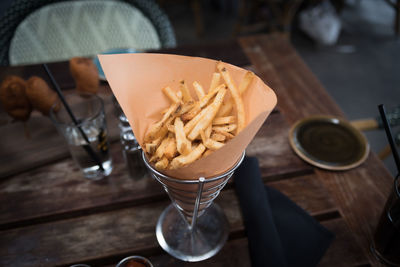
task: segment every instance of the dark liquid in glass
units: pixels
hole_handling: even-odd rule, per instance
[[[388,200],[377,227],[374,237],[374,242],[373,246],[374,252],[379,259],[383,262],[389,265],[396,266],[400,266],[400,200],[398,184],[397,182],[398,178],[396,177],[395,187],[396,190],[394,190]]]

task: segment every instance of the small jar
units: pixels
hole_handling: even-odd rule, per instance
[[[123,155],[128,171],[130,177],[136,180],[143,178],[147,174],[147,170],[143,162],[141,154],[141,148],[138,143],[131,129],[126,129],[121,133],[121,137],[122,151]]]
[[[120,261],[116,266],[117,267],[132,267],[136,266],[145,267],[153,267],[152,263],[146,258],[141,256],[129,256],[131,257],[127,257]]]

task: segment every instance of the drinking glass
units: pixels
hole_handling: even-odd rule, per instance
[[[390,195],[387,201],[377,227],[376,230],[371,247],[371,250],[377,259],[383,263],[389,266],[400,266],[400,187],[399,176],[398,174],[394,181],[394,185],[393,190]]]
[[[143,160],[151,174],[163,187],[169,196],[172,203],[164,210],[158,220],[156,227],[156,237],[161,247],[168,253],[174,257],[184,261],[195,262],[204,260],[213,256],[222,248],[226,241],[229,233],[229,225],[226,216],[218,205],[213,202],[233,174],[235,170],[242,162],[245,154],[243,153],[240,158],[232,168],[220,175],[212,177],[182,180],[162,174],[152,167],[147,160],[143,151],[142,154]]]
[[[97,95],[85,93],[69,93],[64,96],[78,122],[76,126],[64,106],[58,103],[53,106],[50,111],[50,117],[58,130],[67,142],[69,150],[74,160],[82,171],[85,178],[93,180],[98,180],[110,174],[112,170],[112,160],[109,151],[109,145],[107,135],[107,128],[104,110],[104,105],[102,99]],[[87,141],[82,133],[86,134]]]

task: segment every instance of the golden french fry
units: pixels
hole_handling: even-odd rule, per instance
[[[224,144],[211,139],[207,139],[203,130],[201,130],[200,133],[203,144],[209,149],[212,150],[216,150],[222,147]]]
[[[182,100],[183,96],[181,91],[178,91],[176,94],[177,98],[180,100]]]
[[[194,83],[193,81],[193,86],[195,90],[195,92],[199,100],[201,100],[205,95],[205,93],[202,86],[196,81]]]
[[[194,101],[189,101],[185,103],[184,103],[179,111],[178,116],[180,116],[190,111],[196,104],[196,102]]]
[[[213,89],[206,94],[200,101],[200,108],[201,108],[205,107],[212,98],[218,93],[221,88],[225,88],[225,86],[226,85],[222,84],[221,85]]]
[[[166,169],[168,166],[169,161],[168,160],[166,157],[163,157],[161,160],[155,163],[155,167],[158,169]]]
[[[208,111],[212,107],[208,106],[203,109],[202,109],[200,113],[197,114],[193,119],[186,123],[184,127],[185,133],[187,136],[190,132],[199,121],[200,121],[204,114],[208,112]]]
[[[151,155],[154,154],[155,150],[156,152],[156,147],[158,147],[154,144],[150,143],[146,143],[145,145],[145,149],[147,153]]]
[[[212,133],[210,138],[213,140],[221,142],[224,142],[227,138],[226,136],[220,133],[214,132],[216,133]]]
[[[220,149],[223,145],[224,147],[224,143],[219,142],[211,139],[207,139],[207,140],[204,144],[207,148],[211,150],[215,150]]]
[[[191,110],[182,115],[181,114],[181,119],[186,122],[192,119],[201,111],[200,104],[199,102],[196,102],[194,106],[193,106]]]
[[[243,102],[239,92],[231,76],[228,71],[224,66],[222,62],[217,63],[217,68],[220,72],[230,91],[234,101],[236,107],[237,115],[237,129],[236,133],[239,133],[245,126],[245,114]]]
[[[231,113],[231,112],[233,108],[233,103],[232,99],[229,99],[227,102],[223,103],[223,104],[220,109],[218,113],[217,112],[217,117],[222,117],[226,116]]]
[[[217,72],[213,73],[212,79],[210,85],[208,93],[209,92],[210,92],[218,86],[220,82],[220,77],[222,76],[218,73]]]
[[[209,155],[214,151],[211,150],[207,150],[203,153],[203,157],[205,157]]]
[[[171,161],[170,166],[171,169],[176,169],[184,166],[191,163],[200,158],[202,154],[205,150],[206,149],[204,145],[200,143],[200,144],[195,147],[189,154],[185,155],[181,155],[177,157],[176,157]]]
[[[234,131],[237,127],[237,125],[235,124],[228,124],[230,125],[222,126],[213,126],[212,129],[213,130],[216,132],[220,133],[223,132],[230,132]]]
[[[205,135],[207,139],[211,137],[210,136],[212,131],[212,124],[211,124],[206,128],[205,133]]]
[[[171,124],[167,126],[168,131],[172,133],[175,133],[175,126]]]
[[[179,117],[178,116],[175,120],[174,127],[175,125],[175,130],[176,144],[178,152],[185,155],[191,152],[191,142],[187,140],[184,130],[184,128],[183,123]]]
[[[165,138],[161,141],[161,143],[158,147],[155,153],[155,155],[157,159],[161,159],[163,156],[165,152],[166,147],[169,145],[170,139],[167,137]]]
[[[176,141],[174,137],[169,137],[170,141],[164,152],[165,157],[170,160],[175,156],[177,152]]]
[[[181,80],[180,83],[180,91],[183,97],[183,100],[184,102],[193,101],[192,96],[191,96],[188,88],[184,80]]]
[[[241,95],[246,91],[249,86],[249,85],[252,81],[254,77],[255,76],[253,72],[249,71],[247,71],[239,86],[238,90]]]
[[[233,116],[227,116],[225,117],[218,117],[214,118],[213,122],[211,123],[214,125],[220,125],[234,123],[235,121],[235,117]]]
[[[204,115],[201,119],[193,129],[188,136],[188,140],[193,140],[199,135],[201,130],[205,130],[212,121],[216,115],[222,103],[227,90],[225,89],[227,88],[220,88],[212,104],[210,104],[210,110],[206,113]]]
[[[153,140],[158,138],[158,137],[164,132],[160,130],[165,126],[165,122],[170,119],[171,119],[175,118],[170,116],[176,116],[176,112],[181,103],[178,102],[173,104],[163,116],[163,117],[160,121],[153,124],[149,129],[144,139],[146,143],[150,142]]]
[[[169,86],[167,86],[162,89],[162,90],[165,95],[174,103],[180,102],[180,100],[177,96],[172,90]]]
[[[228,132],[221,130],[216,129],[218,130],[214,131],[214,132],[225,136],[228,140],[234,138],[234,135]]]

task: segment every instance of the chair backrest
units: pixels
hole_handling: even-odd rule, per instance
[[[132,48],[140,50],[155,49],[175,46],[176,42],[172,27],[167,17],[159,7],[153,1],[143,0],[115,1],[103,1],[99,0],[89,1],[35,1],[17,0],[0,21],[0,65],[17,65],[66,60],[74,56],[91,56],[112,48]]]

